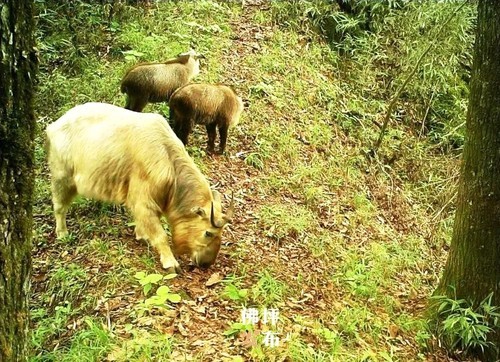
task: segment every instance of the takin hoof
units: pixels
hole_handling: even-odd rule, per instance
[[[161,258],[162,267],[166,270],[168,274],[170,274],[174,273],[179,275],[182,274],[182,270],[179,263],[174,258],[170,257],[171,258],[165,257],[161,257],[160,260]]]
[[[62,239],[66,238],[69,234],[67,229],[63,230],[56,230],[57,239]]]

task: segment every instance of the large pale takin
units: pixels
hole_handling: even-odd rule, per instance
[[[227,214],[222,214],[221,199],[217,191],[212,191],[207,181],[185,150],[183,144],[176,136],[164,118],[157,114],[135,112],[104,103],[88,103],[73,108],[56,121],[47,127],[47,150],[52,179],[52,191],[57,237],[67,236],[66,215],[71,201],[77,194],[103,201],[125,204],[135,219],[137,239],[147,239],[158,252],[163,268],[180,271],[180,266],[174,255],[189,253],[195,265],[207,267],[214,263],[220,248],[222,231],[226,223],[230,222],[233,212],[233,199]],[[174,254],[170,249],[167,236],[160,221],[162,215],[166,216],[170,225]]]

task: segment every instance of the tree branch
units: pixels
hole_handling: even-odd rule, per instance
[[[370,154],[372,157],[375,156],[383,140],[389,122],[391,118],[392,113],[401,94],[404,90],[406,86],[409,82],[418,69],[421,63],[424,58],[429,52],[435,44],[440,35],[444,28],[458,12],[460,10],[469,2],[465,0],[460,6],[455,9],[445,21],[441,25],[435,36],[435,40],[432,41],[418,59],[415,65],[406,78],[402,85],[397,89],[396,93],[389,104],[381,129],[378,139],[374,147],[371,149]]]

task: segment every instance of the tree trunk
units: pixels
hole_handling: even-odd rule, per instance
[[[26,361],[28,356],[27,334],[29,318],[27,299],[30,284],[32,219],[32,197],[34,180],[33,171],[33,149],[35,130],[35,121],[33,110],[34,79],[36,71],[36,57],[34,49],[33,28],[34,24],[32,0],[0,0],[0,362]]]
[[[442,279],[435,294],[446,295],[452,298],[468,300],[476,305],[493,292],[492,305],[500,306],[500,21],[500,3],[496,0],[479,0],[474,60],[466,128],[467,137],[465,142],[458,197],[458,202],[450,251]],[[500,333],[492,333],[490,341],[500,347]],[[496,360],[492,353],[498,357],[498,353],[490,349],[488,360]]]

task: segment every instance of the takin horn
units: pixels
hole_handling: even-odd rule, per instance
[[[229,208],[226,214],[221,218],[224,220],[216,220],[214,214],[214,210],[213,203],[212,201],[211,208],[211,213],[210,217],[212,226],[216,228],[220,228],[224,226],[226,223],[230,223],[232,219],[234,212],[234,193],[232,192],[231,200]]]
[[[212,201],[211,208],[211,213],[210,218],[212,226],[216,228],[220,228],[224,226],[224,222],[220,220],[215,220],[214,213],[214,208],[213,203]]]

